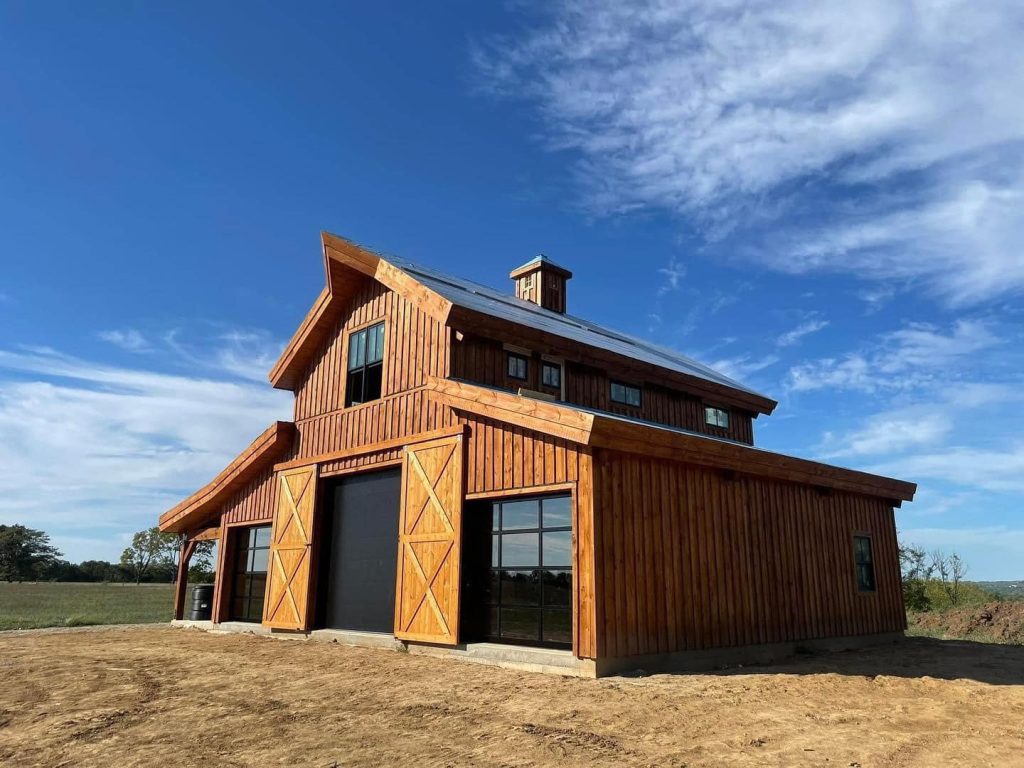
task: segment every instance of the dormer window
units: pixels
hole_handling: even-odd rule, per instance
[[[626,384],[619,382],[612,381],[610,387],[610,398],[611,402],[636,407],[641,407],[642,403],[641,389],[635,386]]]
[[[507,352],[507,375],[511,378],[525,381],[528,377],[528,358],[521,354],[513,352]]]
[[[349,338],[345,400],[346,407],[357,405],[381,398],[382,391],[382,381],[384,338],[384,322],[373,325],[350,333]]]
[[[544,361],[542,365],[542,385],[546,387],[560,390],[562,381],[562,367],[559,363]]]
[[[727,429],[729,428],[729,413],[727,410],[715,407],[708,406],[704,408],[706,425]]]

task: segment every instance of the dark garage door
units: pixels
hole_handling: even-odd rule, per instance
[[[329,628],[392,633],[393,629],[397,557],[401,470],[395,470],[354,476],[340,481],[330,492],[329,502],[331,506],[328,524],[329,550],[326,567],[326,597],[324,605],[324,625]]]

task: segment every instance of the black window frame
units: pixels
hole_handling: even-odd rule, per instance
[[[380,399],[383,391],[383,365],[385,341],[385,321],[382,320],[349,332],[347,342],[345,401],[346,408],[360,405]],[[358,344],[360,339],[364,339],[362,360],[353,355],[354,344]],[[375,356],[379,354],[371,360],[371,347]],[[372,348],[370,342],[371,338],[375,339]]]
[[[561,363],[543,359],[541,373],[541,384],[545,387],[561,391],[563,372],[563,367]],[[546,375],[549,369],[557,371],[557,382],[553,384],[546,382]]]
[[[721,406],[708,404],[704,404],[705,418],[705,425],[720,429],[729,429],[731,422],[731,414],[730,410]],[[725,425],[709,419],[709,416],[712,412],[716,414],[723,414],[725,418]]]
[[[853,538],[855,577],[859,593],[873,593],[877,591],[873,555],[873,546],[872,535],[865,533],[854,533]],[[860,541],[866,542],[866,560],[863,556],[864,552],[859,544]]]
[[[573,563],[573,545],[572,522],[573,498],[571,493],[557,493],[537,496],[517,496],[493,500],[490,505],[492,521],[491,532],[492,558],[489,571],[490,575],[487,605],[488,614],[495,618],[489,620],[487,638],[490,642],[556,648],[571,648],[572,617]],[[505,565],[502,560],[503,542],[506,536],[531,535],[537,535],[536,563],[525,565]],[[537,635],[532,639],[505,636],[502,631],[503,609],[535,612],[537,619]],[[538,591],[537,603],[531,603],[506,598],[502,590],[503,577],[506,573],[530,575]],[[537,526],[504,528],[504,506],[523,502],[537,502]],[[545,565],[544,560],[544,537],[551,533],[569,533],[568,563]],[[564,578],[567,573],[569,598],[565,603],[547,601],[545,572],[557,574],[556,578]],[[567,498],[569,506],[569,518],[566,525],[545,525],[544,503]],[[545,618],[555,614],[566,618],[570,636],[564,641],[545,639]],[[497,553],[498,564],[493,563]]]
[[[609,387],[609,393],[610,401],[613,403],[630,407],[641,408],[643,401],[643,392],[642,387],[616,380],[611,380]],[[635,391],[637,395],[635,403],[629,401],[629,395],[630,391]],[[616,397],[616,387],[621,387],[624,391],[621,399]]]
[[[268,525],[239,527],[233,532],[234,540],[234,550],[230,574],[231,594],[230,615],[232,621],[258,623],[262,621],[264,604],[268,579],[272,526]],[[266,569],[262,570],[254,569],[256,553],[266,551]],[[253,588],[256,578],[262,576],[262,591],[256,593]],[[260,532],[266,531],[265,543],[261,542]],[[240,594],[238,589],[239,579],[245,585]],[[239,603],[244,603],[244,609],[239,611]]]
[[[511,351],[507,351],[506,366],[506,373],[509,378],[519,381],[527,381],[529,377],[529,357],[521,353]],[[512,365],[513,361],[522,363],[523,372],[521,376],[512,372]]]

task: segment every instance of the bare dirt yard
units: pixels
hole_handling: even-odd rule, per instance
[[[380,766],[536,766],[549,765],[644,766],[1024,766],[1024,648],[918,638],[884,649],[800,658],[786,664],[716,673],[580,680],[528,673],[388,651],[158,627],[0,632],[0,766]]]

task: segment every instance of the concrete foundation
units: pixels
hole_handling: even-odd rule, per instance
[[[662,672],[704,672],[739,666],[766,665],[780,662],[802,653],[824,653],[851,650],[899,642],[905,638],[903,632],[805,640],[792,642],[654,655],[597,659],[596,664],[596,677],[630,673],[639,674]]]
[[[269,630],[259,624],[240,622],[213,623],[209,621],[172,621],[173,626],[198,629],[215,633],[241,633],[285,639],[320,642],[404,652],[411,654],[449,658],[472,663],[486,664],[524,671],[579,677],[602,677],[615,675],[672,672],[705,672],[739,666],[774,664],[802,653],[823,653],[850,650],[898,642],[904,638],[903,632],[808,640],[794,642],[643,656],[636,656],[593,660],[576,658],[571,651],[491,643],[469,643],[452,647],[400,641],[390,634],[327,629],[299,632]]]

